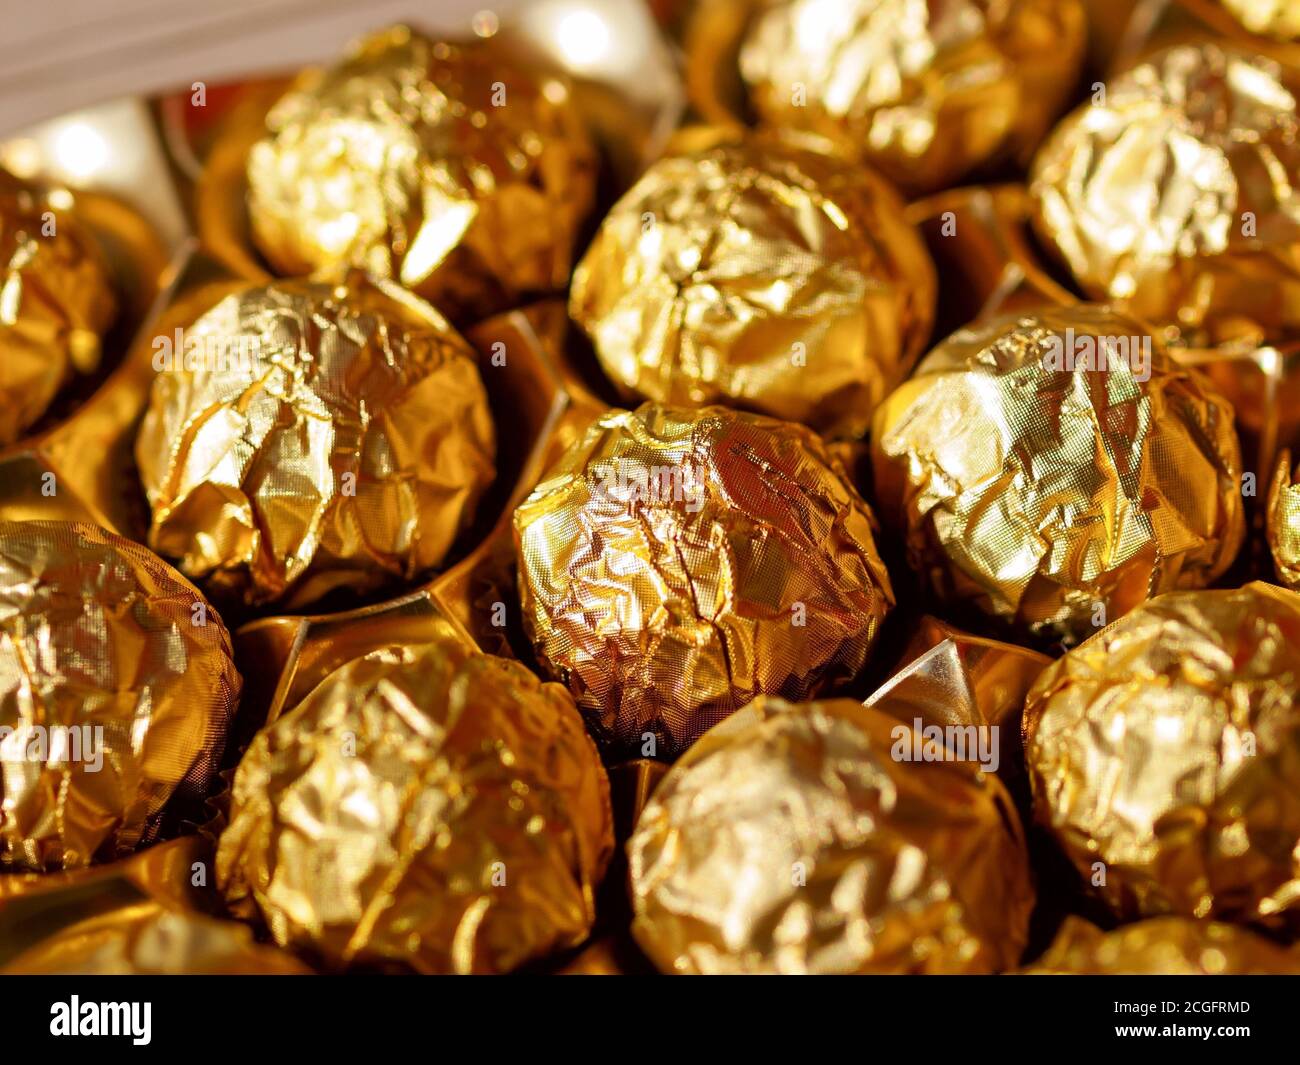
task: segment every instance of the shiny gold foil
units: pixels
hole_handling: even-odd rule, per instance
[[[478,318],[566,286],[577,233],[594,201],[595,155],[562,79],[532,72],[520,57],[495,40],[454,43],[432,40],[397,26],[359,42],[342,62],[326,71],[306,71],[267,116],[267,137],[253,147],[248,159],[249,213],[255,242],[279,274],[317,273],[333,281],[353,266],[393,278],[431,300],[455,319]]]
[[[92,372],[99,365],[102,335],[113,322],[117,307],[112,278],[99,246],[71,213],[54,206],[54,201],[0,169],[0,447],[17,439],[41,417],[64,384],[76,373]]]
[[[613,755],[670,758],[686,749],[705,730],[761,693],[802,699],[859,672],[893,599],[889,576],[874,547],[874,516],[817,436],[801,426],[715,407],[696,411],[646,404],[635,410],[606,413],[556,462],[537,489],[514,513],[516,550],[525,627],[546,670],[568,685],[598,739]]]
[[[365,591],[414,577],[440,564],[473,517],[478,500],[493,477],[495,435],[476,354],[431,306],[390,283],[352,279],[342,287],[292,280],[239,289],[183,328],[184,345],[199,361],[158,372],[135,451],[153,513],[148,543],[209,589],[254,605],[303,606],[338,588]]]
[[[906,375],[928,338],[933,319],[936,282],[932,265],[895,192],[868,170],[815,148],[812,141],[721,134],[699,150],[661,159],[613,208],[574,274],[570,312],[591,338],[604,370],[627,395],[694,407],[719,402],[806,424],[830,435],[862,435],[877,402]]]
[[[143,548],[91,526],[56,522],[0,522],[0,867],[36,870],[70,869],[123,856],[165,834],[167,805],[202,800],[213,780],[242,684],[232,662],[230,638],[218,616],[177,573]]]
[[[1140,607],[1058,661],[1042,675],[1026,701],[1025,746],[1038,819],[1052,833],[1085,882],[1123,919],[1166,914],[1266,923],[1295,933],[1300,926],[1300,594],[1257,582],[1239,589],[1169,593]]]
[[[1254,33],[1268,36],[1284,41],[1300,40],[1300,7],[1292,0],[1218,0],[1222,5],[1239,20],[1244,27]]]
[[[202,914],[173,910],[152,901],[142,901],[77,923],[55,934],[0,968],[0,975],[302,975],[312,971],[288,954],[256,943],[250,930],[238,922],[219,920]]]
[[[985,973],[1014,967],[1025,945],[1033,895],[1025,844],[1016,813],[1001,783],[963,763],[903,761],[894,756],[902,735],[912,729],[849,699],[797,704],[762,697],[705,735],[671,770],[652,798],[629,845],[636,939],[663,971],[679,973]]]
[[[1258,343],[1281,339],[1300,324],[1300,204],[1291,190],[1300,180],[1300,146],[1296,114],[1300,75],[1259,54],[1210,41],[1166,48],[1109,82],[1100,96],[1063,121],[1035,159],[1031,181],[1039,231],[1092,298],[1107,299],[1156,324],[1176,326],[1196,344],[1206,345],[1246,336]]]
[[[1107,933],[1078,917],[1068,917],[1046,953],[1020,973],[1027,975],[1168,975],[1191,976],[1300,974],[1300,953],[1282,948],[1250,930],[1225,923],[1170,916],[1148,919]]]
[[[1075,86],[1085,47],[1085,16],[1080,0],[777,0],[752,21],[740,52],[740,70],[758,114],[774,126],[810,130],[844,140],[903,189],[921,193],[951,186],[980,166],[1026,155],[1035,148]]]
[[[1267,504],[1266,533],[1276,572],[1279,582],[1294,591],[1300,591],[1300,484],[1295,483],[1300,477],[1300,470],[1292,476],[1290,452],[1284,451],[1280,456],[1271,486]]]
[[[408,966],[422,972],[497,973],[585,940],[594,916],[594,892],[614,847],[606,775],[569,697],[558,686],[542,684],[520,665],[473,651],[443,622],[434,622],[427,643],[376,651],[334,672],[297,707],[258,735],[236,773],[230,821],[219,842],[216,879],[235,915],[263,920],[276,941],[332,968]]]
[[[1244,535],[1240,457],[1231,408],[1197,372],[1174,367],[1145,325],[1102,306],[1081,305],[1008,316],[958,332],[937,347],[877,414],[872,443],[877,493],[883,513],[906,538],[911,563],[945,601],[969,603],[1032,638],[1077,642],[1153,595],[1176,588],[1204,586],[1223,573],[1236,554]]]

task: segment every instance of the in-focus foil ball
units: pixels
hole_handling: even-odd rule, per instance
[[[900,736],[912,728],[849,699],[795,705],[762,697],[704,736],[669,772],[652,797],[628,846],[637,941],[663,971],[679,973],[990,973],[1015,966],[1025,945],[1034,898],[1024,838],[1010,798],[999,781],[960,762],[900,760]]]
[[[844,141],[904,189],[917,194],[951,186],[976,169],[1033,151],[1074,88],[1085,48],[1085,14],[1077,0],[775,0],[752,22],[740,49],[740,70],[757,113],[772,126],[814,131]]]
[[[1264,975],[1300,973],[1300,952],[1283,948],[1249,929],[1220,922],[1172,916],[1153,918],[1106,932],[1073,915],[1067,918],[1048,950],[1033,964],[1019,971],[1026,975],[1210,975]]]
[[[1241,336],[1277,340],[1300,325],[1300,200],[1292,192],[1300,181],[1300,147],[1296,109],[1300,75],[1263,56],[1210,41],[1162,50],[1106,84],[1101,98],[1082,107],[1059,125],[1034,162],[1031,184],[1040,236],[1067,263],[1077,281],[1092,298],[1115,300],[1129,311],[1160,325],[1176,325],[1196,343],[1215,343]]]
[[[1047,827],[1083,878],[1121,919],[1166,914],[1266,923],[1294,933],[1300,930],[1300,622],[1300,594],[1254,582],[1240,589],[1169,593],[1142,606],[1060,659],[1040,677],[1025,704],[1025,747],[1038,820]]]
[[[135,451],[153,514],[148,543],[208,588],[252,605],[304,606],[341,587],[362,592],[417,576],[442,562],[494,476],[495,433],[475,351],[427,304],[390,283],[351,280],[345,287],[286,280],[228,295],[182,331],[186,350],[160,366]]]
[[[933,265],[919,236],[905,220],[898,194],[867,169],[805,144],[766,136],[731,140],[657,161],[610,212],[574,274],[570,314],[586,331],[607,374],[626,394],[664,403],[695,406],[720,403],[806,424],[828,435],[861,436],[876,404],[905,376],[928,339],[934,315],[936,284]]]
[[[859,673],[893,599],[889,576],[875,548],[873,514],[816,435],[801,426],[715,407],[696,411],[646,404],[635,410],[606,413],[561,457],[513,517],[524,623],[543,667],[567,685],[610,756],[674,757],[714,724],[762,693],[800,700]]]
[[[0,867],[39,871],[71,869],[122,857],[166,834],[165,814],[205,798],[216,773],[242,684],[231,658],[231,639],[217,614],[180,575],[144,548],[93,526],[61,522],[4,522],[0,524]]]
[[[229,826],[221,836],[217,858],[217,881],[235,915],[262,920],[278,944],[301,951],[326,967],[405,967],[431,973],[498,973],[584,941],[594,918],[594,892],[614,848],[608,780],[571,699],[557,685],[543,684],[517,663],[478,653],[460,642],[445,622],[436,622],[428,643],[379,650],[335,671],[294,710],[258,734],[236,772]]]
[[[1207,585],[1227,569],[1244,537],[1240,452],[1230,406],[1198,372],[1175,367],[1145,325],[1105,307],[1084,305],[1008,316],[957,332],[937,347],[878,411],[871,446],[882,515],[906,538],[910,561],[945,602],[972,604],[1024,636],[1074,644],[1160,591]]]
[[[400,26],[362,40],[345,60],[325,71],[307,71],[267,116],[268,135],[252,149],[248,160],[249,216],[256,245],[279,272],[294,275],[318,272],[333,280],[353,266],[393,278],[431,300],[456,320],[483,317],[566,286],[575,240],[594,199],[596,157],[563,80],[536,72],[499,41],[436,42]]]
[[[1278,582],[1294,591],[1300,591],[1300,482],[1300,476],[1293,476],[1289,451],[1284,451],[1278,461],[1267,502],[1266,523],[1266,534]]]
[[[71,213],[55,209],[43,195],[0,168],[0,446],[13,442],[38,420],[74,373],[93,371],[100,361],[101,337],[111,325],[117,309],[111,273],[93,236],[81,227]]]
[[[1244,27],[1254,33],[1269,36],[1282,41],[1292,41],[1300,39],[1300,6],[1293,0],[1220,0],[1221,4],[1240,21]]]

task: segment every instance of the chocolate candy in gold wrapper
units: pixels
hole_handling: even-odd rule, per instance
[[[872,445],[878,497],[884,514],[905,537],[911,562],[944,601],[969,603],[1034,639],[1076,642],[1151,596],[1175,588],[1204,586],[1226,571],[1244,538],[1240,455],[1230,407],[1197,372],[1174,367],[1143,324],[1102,306],[1081,305],[1008,316],[958,332],[937,347],[878,411]]]
[[[92,372],[99,363],[101,338],[116,316],[116,299],[107,264],[92,236],[70,214],[55,208],[56,197],[45,196],[0,169],[0,446],[14,441],[41,417],[62,386],[77,372]]]
[[[172,569],[140,546],[91,526],[53,522],[0,522],[0,867],[39,870],[69,869],[126,855],[163,834],[165,813],[203,798],[214,778],[240,691],[227,631],[203,598]]]
[[[831,435],[861,436],[878,401],[905,376],[927,340],[934,313],[935,273],[920,238],[905,220],[897,193],[868,170],[807,143],[773,136],[718,136],[717,143],[657,162],[611,211],[574,274],[570,312],[591,338],[603,368],[626,394],[666,403],[697,406],[718,402],[809,425]]]
[[[84,920],[60,931],[0,968],[0,975],[306,975],[312,971],[287,953],[256,943],[249,928],[237,922],[216,919],[203,914],[173,910],[152,901],[144,901]]]
[[[1035,148],[1075,86],[1084,51],[1086,18],[1079,0],[797,0],[780,0],[767,6],[751,23],[740,51],[740,70],[758,114],[773,126],[810,130],[844,140],[906,191],[923,192],[951,186],[975,169],[1026,155]]]
[[[1300,591],[1300,483],[1300,470],[1293,478],[1289,451],[1284,451],[1279,458],[1267,502],[1266,533],[1278,580],[1292,591]]]
[[[1221,5],[1237,18],[1245,28],[1252,32],[1284,41],[1300,40],[1300,7],[1292,0],[1218,0]]]
[[[423,972],[500,972],[584,941],[593,920],[594,892],[614,847],[608,785],[596,752],[570,699],[560,687],[542,684],[521,665],[476,652],[460,641],[445,622],[436,622],[427,643],[376,651],[337,670],[292,711],[258,735],[236,772],[229,826],[220,837],[216,878],[234,914],[262,919],[279,945],[300,950],[329,968],[407,966]]]
[[[961,763],[905,761],[896,756],[902,734],[916,734],[887,715],[847,699],[794,705],[762,697],[708,733],[672,768],[653,796],[629,845],[636,939],[662,970],[681,973],[971,973],[999,971],[1015,966],[1025,945],[1033,894],[1025,845],[1017,816],[1000,782]]]
[[[1170,916],[1154,918],[1106,932],[1078,917],[1068,917],[1047,952],[1031,965],[1019,971],[1025,975],[1263,975],[1300,973],[1300,953],[1285,949],[1251,930],[1225,923]]]
[[[1296,114],[1300,75],[1264,56],[1211,41],[1165,48],[1109,82],[1100,97],[1063,121],[1035,159],[1031,183],[1040,234],[1068,265],[1081,287],[1093,298],[1105,298],[1156,324],[1176,326],[1196,344],[1213,344],[1247,335],[1258,342],[1281,339],[1300,325],[1300,206],[1290,190],[1300,181],[1300,144]]]
[[[495,434],[475,352],[430,305],[391,283],[354,278],[341,287],[293,280],[246,288],[223,299],[182,331],[184,350],[157,375],[135,451],[154,516],[148,543],[216,594],[240,598],[249,605],[303,606],[339,588],[362,592],[416,576],[440,564],[473,517],[478,500],[492,479]]]
[[[875,549],[871,511],[817,436],[801,426],[715,407],[696,411],[645,404],[633,412],[615,411],[598,418],[560,459],[514,515],[516,550],[525,627],[543,666],[569,686],[595,735],[612,754],[670,758],[684,750],[705,730],[761,693],[803,699],[859,672],[893,599],[889,576]]]
[[[249,213],[255,242],[277,271],[287,274],[319,273],[333,280],[353,266],[392,278],[432,300],[455,319],[479,318],[565,286],[578,232],[594,201],[595,156],[562,79],[530,71],[517,55],[495,40],[454,43],[432,40],[397,26],[359,42],[347,59],[325,71],[307,71],[267,116],[267,137],[252,148],[248,161]]]
[[[1025,708],[1025,748],[1038,817],[1095,893],[1122,919],[1170,913],[1265,923],[1293,933],[1300,930],[1300,657],[1300,594],[1257,582],[1238,589],[1170,593],[1141,606],[1058,661],[1039,678]]]

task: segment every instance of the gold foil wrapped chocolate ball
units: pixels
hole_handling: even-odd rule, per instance
[[[658,161],[610,212],[574,274],[570,314],[586,331],[607,374],[626,394],[669,404],[696,406],[720,403],[806,424],[828,435],[859,436],[867,429],[873,408],[906,374],[927,341],[933,320],[936,284],[933,267],[894,190],[865,168],[807,145],[772,137],[721,138],[720,143]]]
[[[242,684],[231,659],[231,640],[219,617],[181,576],[142,547],[92,526],[62,522],[0,522],[0,868],[41,871],[71,869],[124,856],[164,834],[169,804],[200,802],[214,779]]]
[[[217,919],[195,912],[178,911],[151,901],[143,901],[80,921],[47,938],[0,967],[0,975],[87,975],[110,976],[139,975],[307,975],[311,971],[289,954],[255,942],[250,928],[237,922]]]
[[[1169,916],[1146,920],[1106,932],[1077,917],[1067,917],[1048,951],[1032,965],[1020,971],[1027,975],[1264,975],[1300,973],[1300,953],[1283,948],[1249,929],[1220,922]]]
[[[59,391],[76,372],[93,372],[100,360],[102,334],[110,327],[117,309],[109,269],[95,240],[70,213],[54,209],[46,197],[0,169],[0,447],[17,439],[43,415]]]
[[[1292,591],[1300,591],[1300,486],[1292,474],[1290,452],[1285,450],[1279,458],[1267,501],[1266,534],[1278,581]]]
[[[1296,113],[1300,76],[1265,56],[1205,41],[1162,50],[1109,82],[1101,96],[1063,121],[1035,159],[1031,181],[1039,231],[1091,297],[1110,300],[1159,325],[1176,325],[1200,345],[1234,338],[1279,339],[1300,325],[1300,206],[1292,190],[1300,181],[1300,144]]]
[[[907,761],[897,757],[901,733],[912,734],[911,727],[848,699],[794,705],[763,697],[702,737],[669,772],[651,799],[628,846],[637,941],[663,971],[677,973],[990,973],[1015,966],[1025,945],[1033,894],[1024,839],[1011,801],[1000,782],[965,763]]]
[[[575,240],[594,199],[595,154],[562,80],[531,70],[499,41],[435,42],[401,26],[364,39],[338,66],[306,72],[267,115],[267,136],[252,149],[248,160],[249,216],[256,245],[278,272],[291,275],[317,273],[333,281],[355,266],[392,279],[428,298],[457,320],[485,317],[539,295],[563,290],[570,271]]]
[[[916,194],[952,186],[974,170],[1033,151],[1074,88],[1084,53],[1085,17],[1080,0],[962,0],[956,4],[931,0],[776,0],[753,20],[740,49],[740,71],[758,115],[773,126],[818,132],[844,141],[901,187]]]
[[[299,608],[340,587],[361,593],[414,577],[440,564],[473,517],[478,500],[494,475],[495,434],[475,351],[428,304],[392,284],[355,279],[340,287],[294,280],[243,289],[224,298],[182,331],[183,343],[161,361],[135,452],[153,512],[149,544],[210,590],[251,604]]]
[[[879,410],[871,442],[882,514],[905,536],[910,560],[944,601],[968,603],[1030,638],[1074,643],[1161,591],[1208,585],[1232,563],[1244,536],[1240,454],[1231,408],[1197,372],[1174,367],[1143,324],[1104,307],[1084,305],[1009,316],[957,332],[937,347]]]
[[[263,920],[278,944],[298,950],[326,967],[407,967],[429,973],[498,973],[584,941],[594,917],[594,892],[614,847],[608,783],[594,747],[570,698],[559,686],[543,684],[517,663],[482,654],[461,643],[445,622],[436,622],[426,643],[377,651],[338,669],[291,712],[258,734],[236,773],[229,826],[221,836],[217,858],[217,881],[235,915]]]
[[[1285,41],[1300,40],[1300,7],[1292,0],[1220,0],[1222,6],[1235,16],[1245,28],[1254,33]]]
[[[1121,919],[1170,914],[1269,924],[1292,933],[1300,930],[1300,663],[1300,594],[1255,582],[1241,589],[1169,593],[1140,607],[1058,661],[1042,675],[1028,697],[1025,712],[1025,747],[1038,820],[1052,833],[1081,876]]]
[[[520,591],[526,628],[542,665],[571,690],[597,739],[614,755],[671,758],[686,749],[703,731],[762,693],[802,699],[859,673],[893,599],[889,576],[874,546],[872,513],[818,437],[801,426],[713,406],[697,411],[646,404],[633,412],[615,411],[598,418],[553,467],[513,516]]]

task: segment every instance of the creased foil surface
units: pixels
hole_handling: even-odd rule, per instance
[[[902,188],[918,193],[948,187],[980,166],[1033,150],[1074,88],[1084,50],[1085,18],[1080,0],[787,0],[772,4],[752,22],[741,47],[740,70],[760,117],[775,126],[816,131],[848,143]]]
[[[1015,966],[1025,944],[1033,894],[1023,834],[1007,793],[997,779],[953,762],[912,763],[892,757],[897,733],[911,728],[849,699],[795,705],[762,697],[707,734],[672,768],[651,799],[629,844],[636,940],[663,971],[679,973],[988,973]]]
[[[317,272],[332,280],[352,266],[391,278],[429,298],[455,319],[479,318],[521,303],[525,298],[565,288],[571,266],[574,242],[594,199],[596,157],[562,79],[537,73],[496,40],[455,43],[430,40],[401,26],[363,39],[346,59],[326,71],[307,71],[267,116],[267,137],[252,148],[248,162],[249,216],[256,244],[279,272],[296,275]]]
[[[1153,338],[1145,356],[1138,354],[1149,330],[1134,320],[1101,306],[1077,306],[1006,317],[958,332],[937,347],[878,411],[872,446],[881,513],[905,535],[911,562],[945,600],[968,602],[1031,637],[1076,642],[1156,593],[1177,588],[1205,586],[1224,571],[1238,552],[1245,531],[1240,484],[1241,461],[1231,408],[1198,372],[1176,368]],[[1104,372],[1074,352],[1097,354],[1109,342],[1128,344],[1129,358],[1107,357]]]
[[[93,372],[100,360],[102,334],[109,328],[117,310],[111,275],[96,242],[69,213],[54,209],[44,196],[0,169],[0,447],[15,440],[44,413],[62,386],[77,372]]]
[[[255,942],[251,930],[238,922],[215,919],[199,913],[178,911],[152,901],[143,901],[74,923],[0,967],[0,974],[48,975],[305,975],[311,971],[290,955]]]
[[[1295,933],[1300,921],[1300,594],[1255,582],[1240,589],[1172,593],[1147,603],[1065,656],[1044,673],[1028,696],[1025,713],[1025,745],[1037,816],[1095,892],[1123,919],[1167,913],[1270,924]]]
[[[1279,459],[1270,490],[1267,506],[1266,533],[1277,577],[1280,583],[1294,591],[1300,591],[1300,485],[1292,475],[1290,453],[1285,450]]]
[[[1172,916],[1153,918],[1105,932],[1079,917],[1067,917],[1051,946],[1041,958],[1020,972],[1027,975],[1170,975],[1191,976],[1300,974],[1300,953],[1280,946],[1246,928],[1224,923]]]
[[[153,513],[149,544],[211,590],[256,605],[303,606],[340,587],[362,592],[419,575],[442,562],[494,475],[495,434],[475,352],[429,305],[392,285],[353,278],[343,287],[288,280],[233,293],[202,315],[183,333],[197,363],[157,374],[135,452]]]
[[[613,849],[612,821],[607,778],[572,701],[560,687],[541,683],[519,664],[474,652],[438,621],[428,643],[376,651],[334,672],[297,708],[258,735],[236,773],[229,826],[219,839],[217,880],[234,914],[263,920],[277,943],[301,951],[327,968],[408,966],[422,972],[488,973],[511,970],[531,959],[583,942],[594,917],[594,892]]]
[[[904,219],[898,195],[871,171],[807,144],[771,136],[736,138],[658,161],[612,209],[574,274],[570,312],[591,338],[604,370],[628,394],[664,403],[697,406],[718,402],[809,425],[829,435],[861,436],[875,406],[906,374],[923,348],[933,321],[936,283],[933,266],[919,236]]]
[[[819,439],[801,426],[715,407],[696,411],[645,404],[634,412],[618,411],[601,416],[559,460],[514,515],[515,541],[525,625],[542,664],[570,688],[594,733],[611,754],[673,758],[705,730],[761,693],[801,699],[857,674],[894,599],[888,575],[875,547],[873,514]]]
[[[161,836],[168,802],[201,800],[214,777],[242,685],[231,658],[231,641],[219,617],[177,573],[144,548],[91,526],[59,522],[0,522],[0,867],[40,871],[70,869],[121,857]]]
[[[1265,56],[1206,41],[1162,50],[1106,84],[1102,102],[1089,103],[1061,123],[1035,159],[1030,188],[1037,205],[1036,225],[1047,244],[1059,253],[1089,296],[1119,301],[1130,311],[1156,323],[1176,325],[1201,345],[1243,336],[1276,340],[1300,325],[1300,201],[1292,191],[1300,181],[1300,148],[1296,111],[1300,76]]]
[[[1253,32],[1286,41],[1300,39],[1300,7],[1292,0],[1221,0],[1222,5],[1238,19],[1244,27]]]

